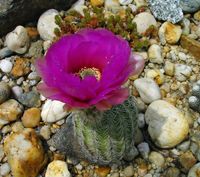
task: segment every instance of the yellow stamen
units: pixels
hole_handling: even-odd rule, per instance
[[[96,79],[99,80],[101,79],[101,72],[99,71],[100,70],[94,67],[90,68],[83,67],[85,68],[83,68],[80,70],[79,71],[77,74],[78,74],[78,77],[79,75],[81,79],[83,79],[87,76],[95,76]]]

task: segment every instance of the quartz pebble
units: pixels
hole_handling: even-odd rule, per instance
[[[185,139],[189,131],[189,126],[187,121],[185,117],[181,111],[180,111],[175,107],[169,103],[163,100],[157,100],[150,104],[145,113],[145,118],[146,122],[148,125],[148,131],[153,141],[158,147],[163,148],[170,148],[175,146],[181,142]]]
[[[12,62],[6,59],[4,59],[0,61],[0,69],[5,73],[10,73],[12,69],[13,65]]]
[[[177,25],[173,25],[173,24],[169,22],[164,22],[166,23],[163,23],[159,29],[159,37],[162,44],[164,45],[166,42],[170,44],[176,44],[179,40],[181,36],[182,32],[181,26]]]
[[[152,44],[148,50],[148,54],[150,61],[150,62],[159,64],[163,63],[163,59],[161,51],[161,47],[159,45],[155,44],[153,44],[153,46]]]
[[[11,90],[8,84],[4,82],[0,82],[0,104],[7,100],[9,98]]]
[[[150,103],[161,98],[161,95],[160,90],[158,86],[154,80],[149,78],[142,78],[138,79],[134,81],[134,85],[139,93],[142,100],[146,103]]]
[[[48,10],[41,15],[38,21],[37,27],[38,33],[39,31],[40,37],[44,40],[50,40],[52,41],[55,36],[54,31],[55,28],[59,28],[57,24],[55,22],[55,16],[59,14],[59,12],[58,11],[54,9],[49,9],[51,10]]]
[[[50,139],[51,133],[50,127],[47,125],[43,126],[40,130],[40,135],[46,140]]]
[[[157,27],[157,23],[154,17],[154,16],[147,12],[141,12],[143,13],[139,13],[138,16],[137,14],[133,20],[133,22],[137,24],[137,29],[138,33],[142,34],[143,33],[151,26],[153,26]]]
[[[59,101],[57,101],[47,100],[43,106],[41,114],[42,120],[45,122],[56,122],[62,119],[68,115],[69,114],[65,109],[64,111],[64,106],[65,104]]]
[[[55,160],[49,164],[47,168],[47,170],[45,176],[46,177],[71,177],[71,175],[69,171],[68,172],[68,167],[66,162],[58,160]]]
[[[192,68],[189,66],[181,64],[175,64],[175,75],[177,80],[180,81],[184,81],[188,79],[191,75],[192,71]]]
[[[16,177],[28,177],[28,176],[32,177],[36,177],[39,173],[39,171],[43,168],[47,161],[47,158],[41,142],[34,130],[30,129],[25,129],[23,132],[19,133],[14,133],[7,137],[4,142],[4,150],[7,156],[9,165],[10,165],[12,172],[13,176]]]
[[[75,2],[71,8],[72,9],[78,12],[83,16],[84,16],[84,14],[83,10],[87,8],[85,5],[85,0],[77,0],[77,2]]]
[[[26,29],[22,26],[17,26],[14,30],[6,35],[5,43],[6,45],[10,50],[20,54],[22,54],[26,52],[29,46],[29,37]]]
[[[119,3],[122,5],[126,5],[131,4],[133,0],[119,0]]]
[[[123,171],[123,174],[127,177],[132,177],[134,174],[134,169],[132,165],[127,166]]]

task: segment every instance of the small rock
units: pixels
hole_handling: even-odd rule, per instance
[[[193,154],[189,151],[184,153],[179,157],[179,161],[182,166],[187,170],[189,170],[194,164],[195,166],[196,161],[197,161]]]
[[[40,109],[36,108],[31,108],[27,110],[26,110],[23,115],[22,120],[22,124],[23,122],[24,127],[29,128],[33,128],[39,125],[40,121],[40,116],[41,114]]]
[[[144,128],[145,124],[145,120],[144,115],[143,113],[139,113],[138,116],[138,127],[140,128]]]
[[[18,26],[14,29],[15,30],[11,32],[6,35],[5,43],[8,48],[13,51],[17,53],[22,54],[26,52],[29,46],[29,37],[26,29],[22,26]]]
[[[192,71],[192,68],[189,66],[181,64],[175,64],[175,75],[177,80],[180,81],[184,81],[188,79],[191,75]]]
[[[0,59],[4,59],[3,58],[11,56],[13,53],[14,52],[9,49],[7,48],[9,47],[5,47],[1,49],[0,50]]]
[[[187,177],[199,177],[200,175],[200,163],[195,164],[191,169],[190,169]]]
[[[165,177],[180,177],[180,170],[174,167],[171,167],[167,169],[165,173]]]
[[[22,103],[24,105],[30,108],[33,107],[40,107],[41,104],[40,97],[39,93],[35,91],[31,91],[26,93],[21,94],[19,98],[18,97],[18,101]]]
[[[33,27],[26,27],[27,32],[30,38],[32,39],[36,39],[39,35],[38,30],[37,32],[37,28]]]
[[[105,0],[105,9],[108,11],[112,11],[110,12],[117,13],[120,9],[120,5],[119,1],[113,0]]]
[[[161,98],[161,95],[160,90],[158,86],[154,80],[149,78],[142,78],[138,79],[134,81],[134,85],[138,91],[142,100],[146,103],[150,103]]]
[[[143,158],[147,159],[150,152],[150,149],[148,143],[144,142],[142,143],[141,143],[137,146],[138,150],[143,157]]]
[[[186,18],[183,18],[182,22],[183,28],[182,34],[185,35],[189,35],[190,33],[190,20]]]
[[[111,169],[110,167],[100,167],[96,169],[95,168],[95,173],[96,173],[98,177],[108,177],[106,176],[110,173]]]
[[[78,0],[72,5],[71,9],[76,11],[82,15],[83,17],[84,15],[84,11],[83,13],[84,9],[87,9],[87,6],[85,6],[85,0]]]
[[[59,14],[59,12],[58,11],[54,9],[49,9],[51,10],[48,10],[41,15],[38,21],[37,27],[38,33],[39,31],[40,37],[44,40],[51,40],[51,41],[53,40],[55,36],[54,31],[55,28],[59,28],[59,27],[55,22],[55,16]]]
[[[198,10],[199,10],[200,6],[200,1],[198,0],[180,0],[180,5],[183,11],[187,13],[190,12],[188,13],[194,12]]]
[[[11,90],[8,84],[4,82],[0,82],[0,104],[7,100],[9,98]]]
[[[141,12],[143,13],[139,13],[138,16],[137,14],[133,20],[133,22],[137,24],[137,32],[141,34],[145,32],[150,26],[154,26],[157,27],[157,23],[154,17],[154,16],[147,12]]]
[[[0,105],[0,119],[5,121],[8,122],[14,121],[18,119],[21,115],[23,112],[23,106],[16,101],[17,100],[11,99],[5,102]]]
[[[53,161],[48,165],[47,170],[45,176],[46,177],[71,177],[71,175],[69,171],[68,172],[68,167],[66,162],[58,160],[55,160]]]
[[[200,42],[198,42],[198,41],[191,38],[187,36],[183,35],[181,37],[180,43],[182,48],[183,47],[185,49],[187,49],[192,55],[198,59],[199,57],[200,59],[200,51],[199,53],[200,49]]]
[[[36,177],[39,173],[39,171],[43,168],[47,161],[47,157],[43,148],[42,143],[35,132],[31,129],[26,129],[21,133],[14,133],[9,136],[5,139],[4,146],[4,150],[7,156],[9,165],[10,165],[12,172],[13,176],[16,177]]]
[[[194,14],[194,18],[195,20],[200,21],[200,11],[199,11]]]
[[[150,62],[159,64],[163,63],[163,59],[161,51],[161,47],[159,45],[155,44],[153,44],[153,46],[152,44],[148,50],[148,54],[150,61]]]
[[[163,23],[159,30],[159,37],[162,44],[164,45],[166,42],[170,44],[176,44],[179,40],[181,36],[182,32],[181,26],[177,25],[173,25],[173,24],[169,22],[164,22],[166,23]]]
[[[5,164],[0,165],[0,175],[4,176],[8,175],[10,171],[10,167],[8,163],[3,163]]]
[[[40,76],[36,73],[38,72],[32,72],[28,75],[28,79],[33,80],[39,80],[40,78]]]
[[[24,127],[21,121],[16,121],[18,122],[13,123],[11,129],[12,127],[12,130],[14,133],[21,132],[24,130]]]
[[[92,6],[97,7],[98,6],[102,6],[104,4],[104,0],[90,0]]]
[[[39,58],[43,56],[43,41],[41,40],[39,40],[35,42],[32,42],[28,51],[24,56],[29,58],[33,57],[35,58]]]
[[[135,5],[136,3],[137,8],[144,6],[147,6],[147,4],[146,0],[134,0]]]
[[[175,107],[169,103],[163,100],[157,100],[150,104],[145,114],[145,118],[146,122],[148,125],[148,131],[153,141],[158,147],[163,148],[170,148],[175,146],[185,139],[189,131],[189,126],[187,121],[182,112],[181,112]]]
[[[119,2],[120,4],[125,6],[126,5],[131,4],[133,0],[119,0]]]
[[[64,106],[65,104],[59,101],[57,101],[47,100],[43,106],[41,116],[43,121],[46,122],[52,123],[53,122],[57,122],[57,121],[62,119],[66,117],[69,113],[70,112],[67,112],[64,108]]]
[[[24,58],[16,58],[14,65],[14,67],[12,69],[11,73],[14,77],[18,77],[23,76],[29,73],[30,70],[29,63],[28,59]]]
[[[0,61],[0,68],[2,71],[2,72],[6,73],[10,73],[12,69],[13,65],[12,62],[6,59],[4,59]]]
[[[190,144],[190,141],[186,141],[177,146],[178,149],[184,152],[188,150],[190,146],[191,142]]]
[[[175,67],[174,63],[170,62],[171,61],[166,61],[165,64],[164,69],[166,74],[170,76],[173,76],[175,71]]]
[[[185,61],[187,60],[187,57],[185,53],[181,52],[179,52],[178,55],[180,60]]]
[[[158,167],[163,167],[163,166],[165,162],[165,160],[162,154],[158,153],[159,152],[152,151],[149,155],[149,161],[154,164]]]
[[[40,129],[40,135],[46,140],[50,139],[51,135],[51,131],[49,126],[46,125],[44,126]]]
[[[127,177],[132,177],[134,174],[134,169],[132,165],[130,165],[123,170],[123,174]]]
[[[21,96],[23,92],[23,89],[22,88],[18,86],[14,86],[13,88],[12,86],[12,92],[15,98],[17,98]]]
[[[148,0],[148,2],[150,6],[150,8],[153,14],[157,19],[165,21],[169,21],[173,23],[176,23],[182,20],[183,16],[183,14],[182,10],[179,5],[179,0]]]

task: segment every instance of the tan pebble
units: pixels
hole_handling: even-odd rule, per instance
[[[11,73],[14,77],[18,77],[23,76],[29,73],[30,69],[28,59],[24,58],[17,58],[15,62],[14,67],[12,69]]]
[[[97,169],[96,167],[95,172],[98,176],[99,177],[106,177],[110,172],[111,168],[109,167],[100,167],[98,168]]]
[[[194,14],[194,19],[200,21],[200,11],[199,11]]]
[[[12,127],[12,131],[16,133],[18,132],[22,132],[24,130],[24,126],[23,126],[22,122],[16,121],[18,122],[13,123],[11,129]]]
[[[27,110],[26,110],[23,115],[22,120],[22,124],[23,122],[24,127],[28,128],[32,128],[38,126],[40,121],[41,113],[40,109],[36,108],[31,108]]]
[[[91,5],[95,7],[96,6],[102,6],[104,4],[104,0],[90,0],[91,4]]]
[[[192,152],[189,151],[184,153],[180,156],[179,160],[180,164],[187,170],[189,170],[197,161],[195,157],[192,153]]]
[[[39,35],[38,30],[37,32],[37,28],[33,27],[26,27],[26,29],[30,38],[34,39],[38,37]]]

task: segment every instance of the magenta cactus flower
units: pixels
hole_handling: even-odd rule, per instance
[[[36,61],[36,69],[43,79],[43,83],[40,83],[38,87],[39,91],[46,97],[55,100],[65,102],[68,108],[87,108],[95,106],[98,110],[105,110],[109,108],[113,105],[116,105],[121,103],[128,98],[128,89],[121,87],[127,80],[130,75],[138,74],[144,68],[144,60],[139,56],[132,53],[127,41],[105,29],[84,29],[72,35],[64,36],[50,47],[45,57]]]

